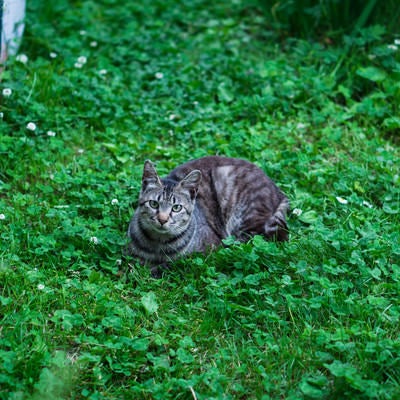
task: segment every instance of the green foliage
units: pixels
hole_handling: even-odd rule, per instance
[[[29,57],[26,64],[13,58],[7,61],[1,80],[0,164],[0,399],[84,399],[121,398],[154,399],[226,399],[249,398],[272,399],[395,399],[400,397],[399,293],[400,289],[399,150],[399,51],[386,26],[366,26],[329,44],[297,39],[278,40],[278,33],[267,30],[264,17],[246,2],[163,1],[123,2],[118,0],[28,2],[27,30],[21,51]],[[161,280],[151,279],[149,270],[124,257],[125,234],[140,185],[143,161],[148,158],[156,161],[161,174],[189,158],[222,153],[255,161],[289,195],[291,240],[286,244],[266,243],[260,236],[243,245],[229,237],[218,251],[177,261]]]
[[[281,1],[263,0],[258,0],[259,5],[265,10],[268,20],[278,29],[288,32],[291,36],[310,37],[315,37],[327,35],[327,37],[336,36],[345,33],[356,33],[358,29],[363,28],[368,25],[381,24],[386,25],[391,32],[396,34],[398,27],[398,20],[400,16],[400,11],[398,7],[398,3],[394,0],[390,0],[383,3],[376,0],[299,0],[285,0]]]

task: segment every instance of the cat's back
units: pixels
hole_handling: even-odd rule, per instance
[[[275,184],[261,169],[251,162],[242,159],[219,156],[207,156],[202,158],[191,160],[175,168],[167,177],[179,181],[190,172],[197,169],[202,173],[202,181],[199,188],[199,196],[208,195],[210,189],[218,194],[222,192],[226,196],[233,192],[238,193],[248,191],[255,193],[266,190],[269,192],[280,192]]]
[[[235,175],[243,175],[250,172],[264,175],[264,173],[255,165],[247,161],[242,159],[219,156],[206,156],[201,158],[192,160],[180,165],[170,172],[168,176],[169,178],[177,180],[183,179],[189,172],[196,169],[201,171],[204,181],[207,182],[207,178],[213,175],[229,178]]]

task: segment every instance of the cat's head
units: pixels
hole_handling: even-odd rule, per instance
[[[190,221],[193,212],[199,185],[201,181],[201,172],[198,170],[193,170],[181,180],[177,182],[167,179],[161,179],[158,175],[154,166],[148,159],[144,165],[142,181],[142,186],[139,198],[139,204],[138,211],[140,214],[140,222],[143,228],[148,232],[160,235],[173,237],[178,235],[185,231]]]

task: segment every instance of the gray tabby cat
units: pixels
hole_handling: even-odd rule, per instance
[[[209,156],[188,162],[175,168],[166,178],[161,179],[150,161],[145,161],[138,207],[129,225],[128,234],[130,238],[129,253],[153,267],[166,264],[174,259],[193,252],[203,252],[221,244],[222,239],[232,235],[241,241],[246,241],[253,235],[259,234],[268,239],[275,239],[281,241],[288,240],[288,230],[285,217],[289,204],[287,198],[261,169],[245,160],[215,156]],[[157,267],[151,270],[157,275]]]

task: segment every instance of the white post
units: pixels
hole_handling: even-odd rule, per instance
[[[0,0],[0,31],[1,35],[0,50],[0,63],[4,62],[9,55],[14,55],[17,53],[19,45],[20,44],[24,29],[25,7],[25,0]]]

